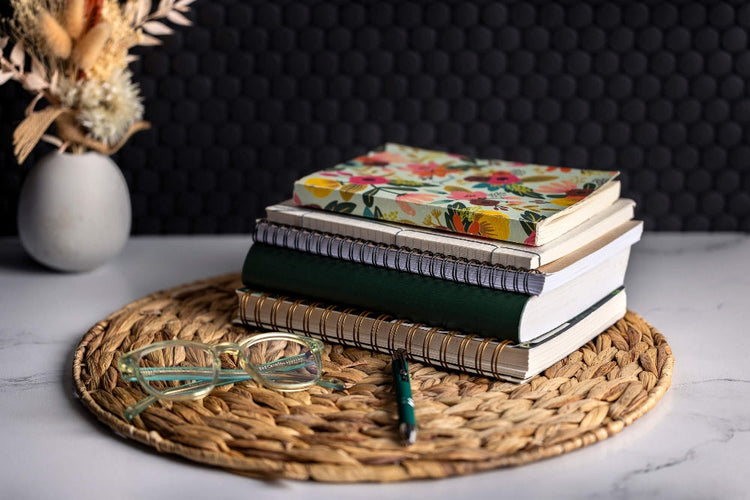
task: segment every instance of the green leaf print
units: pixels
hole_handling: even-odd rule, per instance
[[[543,195],[534,191],[534,190],[529,187],[522,184],[506,184],[501,187],[507,192],[518,195],[523,197],[539,199],[544,199]]]
[[[373,187],[372,189],[362,194],[363,200],[367,208],[368,207],[372,207],[374,203],[374,196],[378,193],[380,189],[377,187]]]
[[[536,229],[536,224],[546,218],[542,215],[528,210],[521,215],[520,222],[526,234],[529,235]]]
[[[461,233],[466,232],[468,228],[473,222],[473,213],[461,201],[447,206],[447,210],[445,216],[446,227],[447,227],[452,231]],[[460,227],[456,225],[460,223]]]
[[[349,214],[353,212],[356,207],[356,203],[352,203],[332,201],[324,207],[324,210],[340,213]]]

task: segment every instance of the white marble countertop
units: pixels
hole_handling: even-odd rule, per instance
[[[100,269],[84,274],[60,274],[38,267],[24,255],[16,238],[0,239],[0,439],[4,452],[0,457],[0,490],[3,498],[109,498],[249,498],[264,499],[367,499],[375,497],[414,499],[550,498],[603,499],[634,498],[750,498],[750,476],[746,467],[750,441],[750,332],[750,236],[735,234],[649,234],[634,248],[627,279],[629,307],[642,315],[666,336],[677,360],[671,388],[653,410],[615,436],[571,453],[520,467],[454,478],[389,484],[334,485],[292,481],[258,481],[156,452],[118,436],[96,420],[75,397],[71,372],[73,350],[90,326],[125,304],[154,291],[226,272],[238,272],[251,239],[246,236],[216,237],[132,237],[123,254]]]

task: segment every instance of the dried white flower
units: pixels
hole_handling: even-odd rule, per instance
[[[137,88],[127,67],[137,56],[128,51],[138,44],[151,45],[159,43],[157,36],[173,33],[172,25],[189,26],[192,22],[186,16],[195,0],[8,0],[13,13],[11,17],[0,16],[0,85],[14,79],[34,95],[32,102],[26,111],[26,118],[17,126],[13,141],[17,161],[22,162],[41,139],[50,140],[45,132],[54,122],[57,126],[57,143],[64,148],[70,146],[76,152],[92,149],[107,154],[113,154],[136,132],[147,129],[150,125],[142,120],[143,108]],[[10,41],[13,48],[6,58],[5,49]]]
[[[127,70],[120,70],[112,73],[109,79],[103,82],[94,80],[81,80],[74,82],[66,79],[61,81],[59,85],[59,93],[62,104],[76,111],[77,120],[93,139],[110,146],[115,144],[124,137],[131,125],[142,119],[144,109],[139,95],[138,88],[132,81],[132,74]]]

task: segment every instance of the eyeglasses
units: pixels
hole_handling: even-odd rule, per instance
[[[320,340],[282,332],[274,332],[254,335],[239,343],[227,342],[211,346],[203,343],[184,340],[171,340],[154,343],[124,354],[116,361],[123,380],[130,382],[139,382],[149,396],[126,408],[124,412],[125,417],[129,422],[157,400],[171,401],[199,399],[206,396],[214,387],[252,379],[269,388],[284,392],[304,390],[316,384],[336,389],[344,389],[345,385],[336,379],[322,378],[322,367],[321,354],[324,350],[324,344]]]

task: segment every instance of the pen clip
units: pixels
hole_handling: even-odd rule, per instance
[[[392,362],[398,362],[398,372],[402,380],[408,380],[409,376],[408,365],[406,357],[406,351],[403,349],[398,349],[392,352]]]

